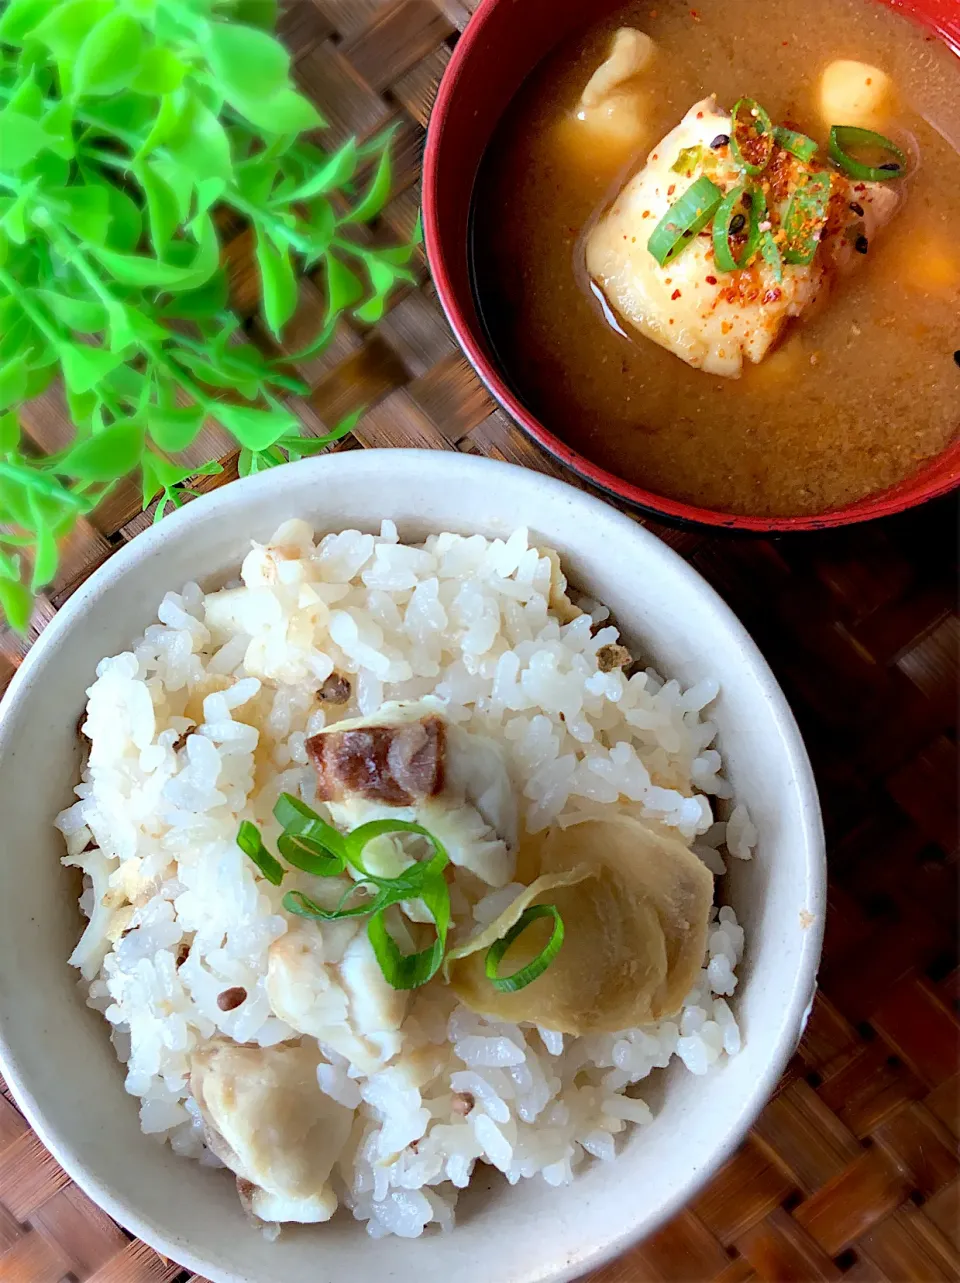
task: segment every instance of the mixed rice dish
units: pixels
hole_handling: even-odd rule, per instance
[[[724,777],[709,708],[719,689],[709,680],[683,691],[629,653],[602,604],[570,596],[556,553],[532,545],[524,529],[505,540],[441,533],[410,547],[387,520],[378,536],[351,531],[316,536],[306,521],[291,520],[244,558],[240,578],[211,593],[192,583],[163,599],[155,622],[129,652],[101,661],[81,727],[88,751],[76,802],[56,819],[68,848],[64,863],[83,871],[85,930],[72,956],[87,1002],[105,1015],[145,1132],[204,1165],[231,1169],[244,1207],[273,1235],[284,1222],[326,1222],[342,1204],[377,1237],[453,1228],[456,1202],[479,1162],[500,1170],[511,1185],[526,1177],[567,1185],[588,1160],[614,1161],[618,1135],[652,1117],[636,1085],[675,1058],[699,1075],[741,1048],[731,1005],[744,936],[732,908],[715,904],[714,885],[729,857],[750,859],[757,832]]]

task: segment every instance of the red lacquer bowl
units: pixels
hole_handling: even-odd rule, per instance
[[[896,513],[948,492],[960,484],[960,439],[897,486],[843,507],[812,516],[768,518],[733,515],[673,500],[633,485],[570,448],[528,410],[510,388],[485,336],[473,296],[468,255],[468,227],[475,179],[484,151],[503,112],[527,75],[549,50],[584,23],[596,8],[595,0],[483,0],[457,46],[441,84],[430,125],[424,165],[423,204],[427,254],[440,300],[464,352],[491,393],[522,428],[556,458],[599,487],[622,500],[673,519],[744,530],[793,531],[840,526]],[[960,56],[960,0],[864,0],[889,4],[934,31]]]

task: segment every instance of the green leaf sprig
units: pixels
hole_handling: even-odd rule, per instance
[[[217,463],[197,464],[197,443],[205,424],[215,422],[238,442],[243,476],[317,452],[351,430],[354,416],[323,437],[307,438],[282,397],[306,391],[294,368],[326,348],[345,312],[367,325],[378,321],[396,284],[416,281],[411,265],[420,232],[404,245],[380,247],[356,231],[378,217],[392,192],[391,131],[328,152],[312,139],[326,122],[292,84],[289,54],[270,32],[275,16],[274,0],[0,0],[0,609],[14,629],[28,626],[33,594],[56,576],[59,543],[124,477],[139,472],[144,507],[159,496],[158,517],[194,493],[191,479],[220,470]],[[299,352],[269,356],[249,340],[230,306],[218,228],[233,219],[249,226],[260,278],[263,322],[278,344],[297,307],[299,275],[310,272],[327,299],[321,333]],[[75,434],[66,450],[41,458],[21,436],[19,409],[60,378]]]
[[[343,835],[292,794],[282,793],[275,806],[273,815],[284,828],[276,846],[289,865],[316,877],[338,877],[351,868],[357,876],[332,910],[324,908],[299,889],[285,893],[281,904],[291,914],[321,922],[353,917],[367,917],[367,934],[383,974],[393,989],[406,990],[423,986],[442,968],[451,917],[450,895],[445,873],[450,858],[442,843],[420,824],[396,819],[374,820]],[[486,974],[495,988],[504,992],[515,992],[539,978],[555,958],[563,942],[563,923],[555,907],[538,905],[527,909],[516,924],[487,951]],[[414,834],[426,839],[434,852],[428,859],[418,860],[391,879],[372,873],[362,857],[369,842],[394,833]],[[420,900],[432,918],[436,935],[429,947],[411,954],[403,954],[387,927],[385,912],[395,904]],[[549,942],[537,956],[512,975],[500,978],[498,968],[505,953],[530,924],[543,916],[550,916],[554,925]],[[266,846],[256,825],[246,820],[240,824],[236,843],[272,885],[281,887],[287,870]]]

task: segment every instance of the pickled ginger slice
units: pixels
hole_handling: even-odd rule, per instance
[[[789,320],[807,312],[826,294],[836,277],[856,266],[876,232],[893,217],[900,199],[895,183],[855,183],[840,173],[831,173],[828,221],[812,261],[808,265],[785,264],[780,279],[772,266],[758,257],[742,271],[723,272],[716,267],[711,225],[704,227],[677,256],[662,266],[647,248],[651,233],[669,209],[696,179],[706,176],[725,194],[742,182],[730,150],[731,117],[711,97],[694,104],[680,123],[653,149],[644,167],[632,178],[586,238],[586,270],[617,317],[694,367],[724,377],[739,378],[745,361],[759,363],[772,348]],[[768,205],[778,210],[814,168],[779,147],[762,181],[769,187]]]
[[[548,1029],[575,1035],[617,1031],[669,1017],[678,1011],[702,967],[713,888],[712,875],[682,841],[631,817],[615,816],[547,830],[534,839],[542,878],[577,871],[576,883],[540,888],[531,902],[554,903],[564,921],[564,945],[543,975],[516,993],[501,993],[485,976],[483,949],[455,959],[450,966],[450,983],[460,999],[477,1012],[514,1022],[529,1021]],[[501,970],[510,974],[526,964],[542,949],[549,928],[547,922],[535,924],[520,936],[504,957]],[[498,921],[500,937],[510,926],[511,910]],[[590,872],[586,879],[579,876],[585,864]]]

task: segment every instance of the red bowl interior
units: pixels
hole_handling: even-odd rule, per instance
[[[816,516],[766,518],[738,516],[679,502],[630,484],[571,449],[531,414],[508,386],[486,338],[474,301],[468,255],[470,212],[475,179],[484,152],[502,114],[527,75],[549,50],[585,23],[601,6],[586,0],[483,0],[458,44],[441,85],[430,124],[424,164],[423,201],[426,248],[438,294],[454,333],[481,379],[507,412],[552,455],[598,486],[624,500],[672,518],[731,528],[763,531],[821,529],[889,515],[941,495],[960,484],[960,439],[897,486],[845,506]],[[878,0],[907,14],[937,33],[960,56],[960,0]]]

